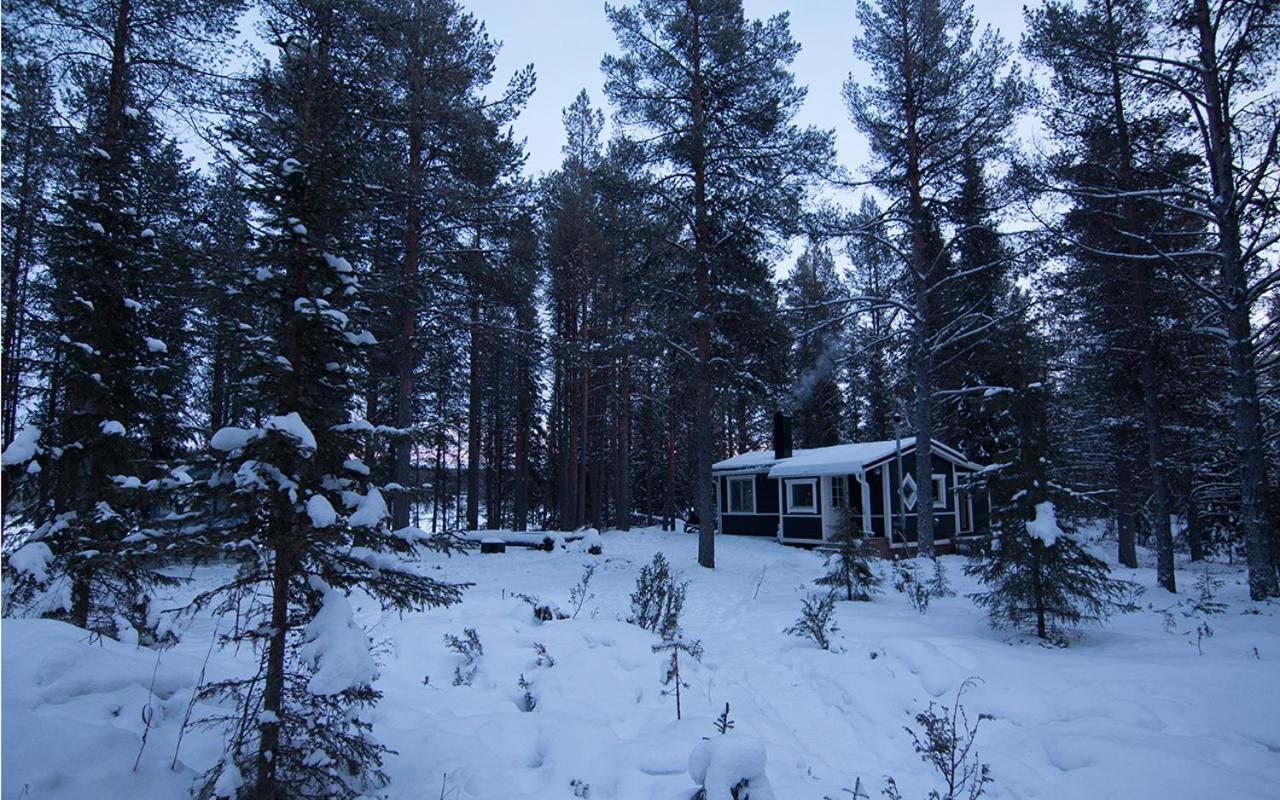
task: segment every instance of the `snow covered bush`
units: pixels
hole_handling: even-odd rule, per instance
[[[848,601],[870,601],[872,593],[878,593],[882,579],[874,569],[875,551],[864,539],[849,532],[841,532],[832,540],[836,550],[827,557],[825,564],[827,572],[814,582],[819,585],[842,591]]]
[[[703,740],[696,745],[690,754],[688,768],[690,776],[699,787],[691,800],[777,800],[765,770],[767,757],[765,746],[757,740],[735,735],[725,735]]]
[[[1108,566],[1090,553],[1058,524],[1054,503],[1046,501],[1035,505],[1034,518],[1025,522],[1021,530],[1009,525],[996,537],[989,551],[977,553],[965,567],[966,574],[979,577],[987,590],[970,596],[987,611],[990,623],[996,628],[1033,629],[1039,638],[1065,642],[1064,634],[1083,623],[1104,621],[1113,613],[1133,608],[1128,599],[1133,587],[1127,582],[1111,578]]]
[[[531,607],[535,619],[539,622],[568,619],[570,616],[553,603],[543,603],[538,596],[525,593],[513,592],[512,597],[522,600]]]
[[[688,583],[678,581],[663,553],[657,552],[650,563],[642,568],[637,578],[635,589],[631,595],[631,613],[627,621],[647,630],[655,632],[665,640],[669,640],[678,635],[679,619],[684,604]]]
[[[981,712],[971,724],[961,701],[964,693],[978,682],[976,678],[968,678],[961,684],[953,707],[939,706],[931,701],[927,709],[916,714],[915,721],[920,727],[919,732],[908,725],[905,729],[910,736],[915,751],[924,762],[933,767],[943,781],[943,789],[929,791],[928,800],[978,800],[985,792],[987,784],[992,782],[989,765],[981,761],[975,749],[977,734],[982,722],[994,718]],[[903,800],[894,778],[890,777],[883,794],[891,800]]]
[[[801,615],[792,626],[784,629],[785,633],[802,638],[807,638],[813,641],[824,650],[830,650],[831,638],[838,629],[834,617],[836,598],[832,592],[824,595],[811,594],[804,599]]]

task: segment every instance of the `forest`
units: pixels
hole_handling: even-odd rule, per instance
[[[975,480],[991,496],[993,533],[1027,525],[1049,501],[1061,516],[1102,520],[1115,562],[1131,568],[1150,551],[1159,588],[1181,593],[1174,560],[1242,562],[1253,602],[1280,596],[1280,5],[1268,0],[1038,0],[1028,6],[1020,43],[979,26],[966,0],[860,0],[849,14],[849,52],[872,76],[843,83],[847,132],[866,138],[869,161],[840,164],[834,134],[796,121],[807,95],[790,68],[800,48],[785,14],[754,20],[737,0],[624,0],[604,6],[615,40],[601,55],[604,96],[581,93],[563,112],[562,165],[534,176],[514,124],[538,85],[535,65],[499,75],[499,44],[460,0],[12,0],[3,9],[3,501],[6,615],[49,615],[104,636],[163,639],[150,598],[175,582],[173,563],[236,564],[191,601],[196,609],[248,615],[229,636],[261,649],[264,677],[229,677],[212,688],[266,709],[245,772],[263,796],[334,796],[308,781],[307,751],[283,735],[302,694],[301,635],[354,591],[399,610],[455,604],[466,584],[410,568],[406,553],[458,547],[457,531],[621,531],[650,526],[696,533],[698,565],[717,567],[713,462],[769,446],[774,412],[792,415],[797,448],[915,436],[919,474],[929,474],[934,438],[984,467]],[[377,754],[357,724],[332,728],[326,745],[358,764]],[[315,719],[337,719],[377,694],[367,686],[321,697]],[[919,551],[933,553],[931,515],[921,515]],[[919,506],[932,508],[931,482],[921,481]]]

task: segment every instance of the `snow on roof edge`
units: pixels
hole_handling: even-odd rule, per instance
[[[834,474],[842,474],[859,469],[893,455],[899,447],[899,439],[869,442],[850,443],[818,448],[796,450],[790,458],[777,459],[772,449],[746,452],[712,464],[713,472],[747,471],[752,472],[768,472],[769,477],[797,477]],[[943,456],[976,470],[982,467],[969,461],[963,453],[933,439],[934,444]],[[916,437],[904,437],[900,442],[901,449],[905,451],[914,447]]]

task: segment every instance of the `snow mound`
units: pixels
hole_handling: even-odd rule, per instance
[[[195,774],[185,758],[199,749],[193,735],[181,752],[176,769],[171,769],[181,720],[202,660],[167,651],[158,658],[156,651],[102,638],[90,643],[85,631],[59,621],[36,619],[4,619],[3,624],[3,749],[4,797],[63,799],[92,797],[104,799],[186,797]],[[149,706],[154,714],[146,748],[139,753],[143,730],[142,709]]]
[[[1032,538],[1039,539],[1045,546],[1050,547],[1054,545],[1059,537],[1065,535],[1059,527],[1056,518],[1056,510],[1053,502],[1042,502],[1035,506],[1035,519],[1026,523],[1027,532]]]
[[[582,537],[578,542],[578,549],[585,552],[597,551],[598,552],[602,550],[603,541],[600,532],[594,528],[587,528],[580,531]]]
[[[376,675],[376,666],[370,650],[370,641],[360,626],[355,622],[351,605],[344,595],[316,580],[312,585],[322,589],[324,596],[322,607],[305,629],[301,657],[316,669],[306,687],[311,694],[328,696],[371,683]]]
[[[700,741],[690,754],[688,767],[690,776],[698,785],[704,787],[706,800],[732,800],[735,796],[733,791],[743,780],[747,781],[747,793],[738,792],[739,800],[748,797],[752,800],[776,800],[765,771],[766,749],[762,743],[751,738],[724,735]]]

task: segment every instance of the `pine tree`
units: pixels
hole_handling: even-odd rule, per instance
[[[1213,306],[1219,323],[1215,332],[1227,349],[1235,425],[1236,472],[1249,571],[1250,594],[1255,601],[1280,595],[1274,528],[1268,519],[1269,491],[1259,374],[1275,344],[1253,326],[1256,304],[1278,275],[1263,253],[1271,247],[1277,197],[1274,175],[1280,160],[1277,99],[1272,87],[1280,62],[1280,6],[1264,0],[1184,0],[1169,4],[1161,19],[1162,41],[1174,41],[1177,55],[1161,58],[1156,69],[1150,57],[1160,42],[1124,51],[1116,61],[1125,73],[1184,102],[1191,118],[1189,137],[1198,144],[1197,168],[1175,178],[1177,202],[1167,192],[1149,197],[1177,212],[1188,212],[1207,221],[1213,247],[1210,254],[1216,281],[1188,281],[1188,286]],[[1205,255],[1199,247],[1189,252],[1172,243],[1149,239],[1143,242],[1149,254],[1184,265],[1198,263]]]
[[[1140,415],[1129,428],[1141,426],[1150,491],[1151,522],[1156,542],[1158,583],[1170,591],[1175,591],[1168,455],[1167,409],[1178,405],[1164,389],[1183,362],[1170,357],[1177,336],[1199,337],[1183,322],[1205,312],[1183,290],[1181,269],[1190,269],[1205,279],[1203,264],[1178,266],[1153,259],[1145,242],[1158,241],[1169,251],[1203,248],[1203,222],[1194,216],[1154,201],[1192,167],[1193,159],[1181,148],[1178,116],[1171,112],[1163,96],[1122,70],[1119,54],[1147,48],[1151,35],[1145,2],[1097,2],[1079,10],[1054,2],[1029,15],[1028,53],[1054,69],[1054,95],[1044,115],[1049,127],[1064,143],[1051,168],[1073,204],[1065,223],[1073,266],[1086,274],[1065,278],[1092,299],[1081,315],[1094,322],[1095,339],[1109,340],[1103,363],[1120,372],[1105,383],[1121,387],[1132,380]]]
[[[896,305],[910,318],[914,378],[917,475],[931,475],[935,396],[940,388],[933,372],[948,350],[963,349],[968,343],[990,329],[990,321],[975,311],[953,312],[949,320],[938,306],[942,287],[963,277],[953,269],[950,243],[942,227],[946,203],[961,186],[963,155],[982,163],[1002,155],[1025,94],[1021,79],[1010,65],[1010,50],[991,29],[976,39],[972,10],[963,0],[860,0],[856,10],[864,31],[854,42],[855,53],[870,65],[875,82],[861,86],[850,78],[845,84],[845,98],[855,125],[869,137],[874,163],[871,180],[902,209],[894,221],[900,240],[896,243],[906,296]],[[918,515],[918,550],[927,556],[933,553],[933,514]],[[931,510],[933,501],[931,481],[920,481],[917,507]]]
[[[851,261],[850,299],[853,304],[849,363],[851,372],[849,382],[856,403],[864,406],[858,416],[863,422],[859,438],[872,441],[883,441],[892,437],[891,414],[897,404],[898,390],[892,376],[901,372],[893,357],[897,332],[895,321],[901,314],[896,305],[894,254],[890,245],[882,211],[875,199],[868,195],[863,197],[858,211],[852,221],[852,228],[866,232],[853,238],[848,248]]]
[[[738,247],[739,225],[757,230],[790,228],[810,178],[826,169],[832,154],[832,134],[794,126],[793,119],[804,99],[804,90],[795,86],[788,67],[798,51],[784,13],[764,21],[746,21],[739,0],[641,0],[631,7],[605,7],[622,54],[604,58],[605,92],[616,105],[620,123],[644,128],[647,161],[665,174],[663,199],[682,229],[678,253],[687,266],[690,292],[686,306],[694,336],[692,347],[694,399],[693,449],[696,510],[700,523],[698,564],[714,568],[714,506],[712,480],[715,390],[720,381],[714,371],[714,341],[721,310],[716,300],[718,252]]]

